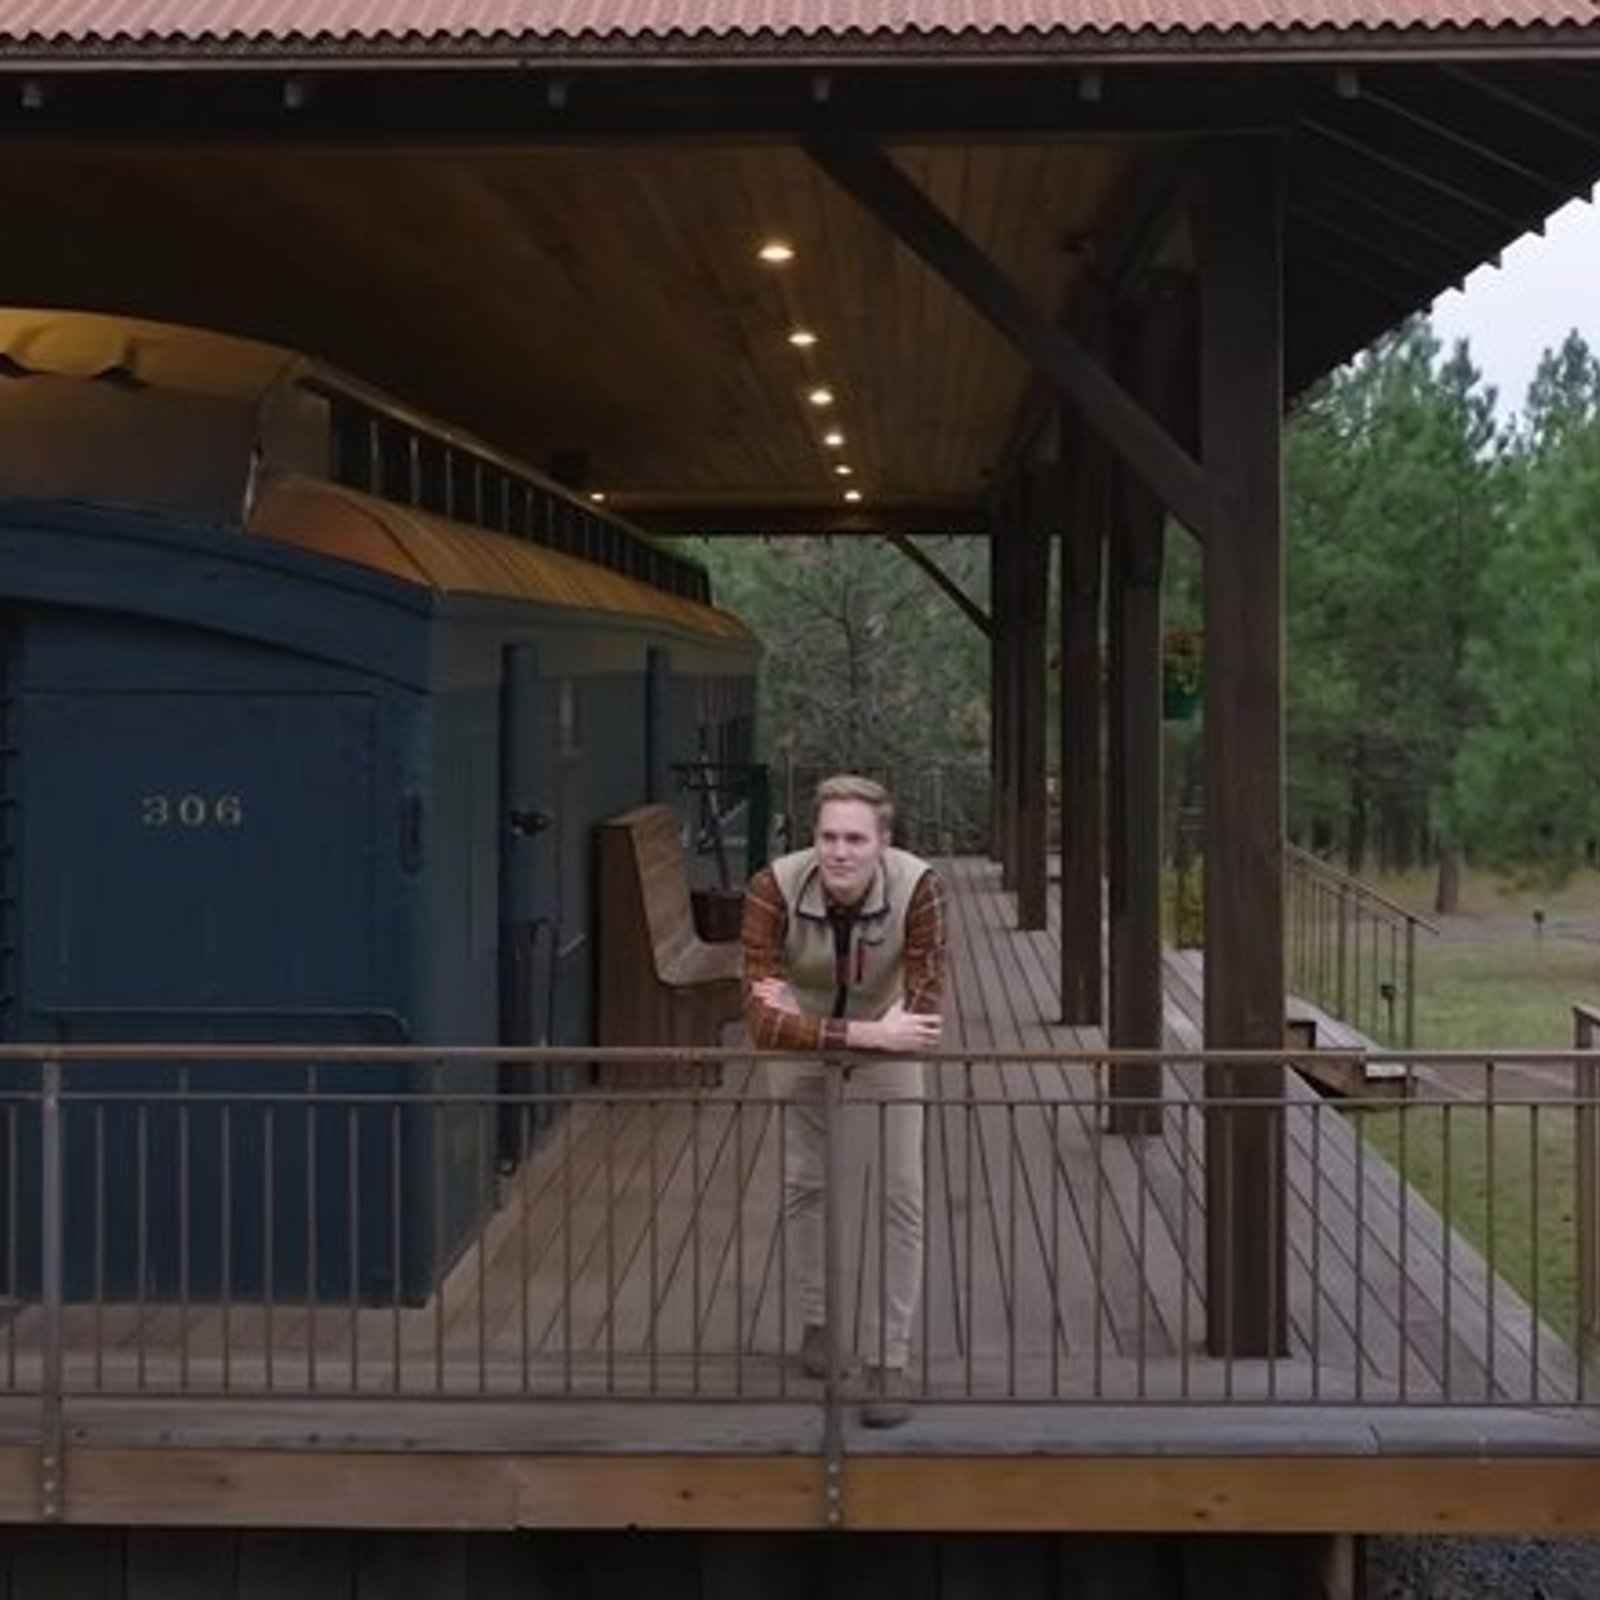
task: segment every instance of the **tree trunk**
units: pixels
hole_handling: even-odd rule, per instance
[[[1368,840],[1368,802],[1364,783],[1359,769],[1351,775],[1347,806],[1346,856],[1346,870],[1353,876],[1359,876],[1364,866]]]
[[[1459,844],[1448,840],[1440,840],[1438,868],[1433,910],[1440,915],[1452,915],[1458,913],[1460,901],[1462,854]]]

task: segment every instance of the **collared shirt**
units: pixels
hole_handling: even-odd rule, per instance
[[[932,1014],[941,1010],[947,939],[944,892],[937,875],[928,870],[918,881],[906,908],[903,1003],[909,1012]],[[747,986],[768,977],[787,980],[784,952],[788,930],[788,908],[771,869],[761,869],[746,886],[742,924],[743,963]],[[846,1020],[783,1011],[756,1000],[747,989],[746,1016],[752,1042],[759,1049],[803,1051],[843,1049],[846,1043]]]

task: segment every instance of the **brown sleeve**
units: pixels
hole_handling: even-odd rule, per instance
[[[942,883],[930,869],[919,880],[908,905],[905,933],[904,984],[904,1005],[910,1013],[937,1014],[942,1010],[947,959],[947,931],[945,897]]]
[[[785,944],[788,927],[788,909],[771,870],[765,867],[750,880],[745,891],[741,929],[746,1019],[751,1041],[758,1049],[809,1051],[845,1048],[845,1027],[842,1021],[780,1010],[754,998],[750,985],[763,978],[786,978]]]

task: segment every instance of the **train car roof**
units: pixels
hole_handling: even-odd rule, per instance
[[[259,342],[201,329],[119,316],[54,309],[0,306],[0,360],[14,372],[100,380],[238,399],[260,396],[276,383],[311,365],[303,356]]]
[[[250,534],[374,570],[447,594],[510,598],[570,609],[643,617],[723,638],[754,640],[748,629],[729,613],[652,587],[619,573],[517,537],[483,530],[325,482],[289,474],[267,474],[260,482],[245,526]]]

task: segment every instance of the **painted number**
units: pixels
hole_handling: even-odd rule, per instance
[[[151,793],[140,796],[140,818],[143,826],[154,828],[234,828],[242,825],[244,810],[241,796],[230,794],[213,796],[196,793],[173,794]]]

